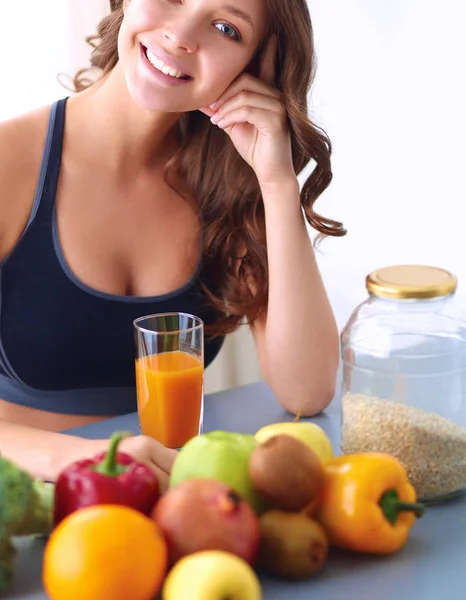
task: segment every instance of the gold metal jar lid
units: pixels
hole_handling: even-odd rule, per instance
[[[401,265],[387,267],[376,270],[366,277],[366,286],[369,293],[383,298],[400,299],[431,298],[447,296],[453,294],[457,288],[457,279],[453,274],[443,269],[421,265]]]

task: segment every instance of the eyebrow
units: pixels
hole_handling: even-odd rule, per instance
[[[223,8],[230,13],[245,21],[246,22],[254,29],[254,24],[252,19],[250,15],[246,12],[240,9],[233,5],[224,5]]]

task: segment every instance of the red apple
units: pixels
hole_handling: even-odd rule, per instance
[[[159,500],[152,511],[152,516],[164,534],[168,547],[171,564],[186,555],[205,550],[223,550],[236,555],[250,564],[254,562],[258,552],[260,536],[260,526],[258,518],[250,505],[228,486],[216,480],[206,479],[189,479],[169,489]]]

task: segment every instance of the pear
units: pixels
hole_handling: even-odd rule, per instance
[[[289,422],[273,423],[265,426],[258,430],[254,437],[260,444],[273,436],[283,434],[292,436],[305,443],[319,458],[323,462],[330,459],[334,456],[332,445],[327,435],[321,427],[309,421],[300,421],[296,422]]]
[[[257,576],[251,567],[242,559],[225,551],[211,550],[194,553],[184,557],[171,569],[166,579],[162,592],[162,600],[226,600],[261,600],[262,596],[261,587]]]

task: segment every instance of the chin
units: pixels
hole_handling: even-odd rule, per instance
[[[174,89],[154,89],[154,86],[149,85],[145,82],[136,81],[129,75],[125,77],[129,95],[138,107],[145,111],[175,113],[182,113],[196,110],[205,105],[197,99],[191,98],[189,93]]]

